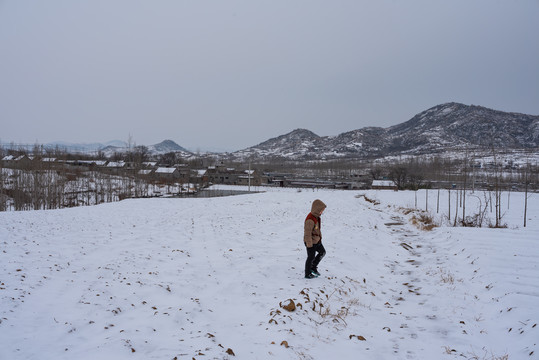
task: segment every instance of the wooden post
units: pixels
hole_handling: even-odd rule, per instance
[[[439,203],[440,195],[440,190],[438,187],[437,200],[437,213],[439,213],[439,205],[440,201]]]
[[[426,206],[425,211],[428,211],[428,189],[424,189],[426,190]]]

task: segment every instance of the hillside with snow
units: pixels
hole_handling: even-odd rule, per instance
[[[264,158],[273,157],[291,159],[326,159],[378,157],[405,155],[428,155],[468,150],[479,152],[483,151],[491,154],[493,149],[511,151],[516,150],[524,152],[539,148],[539,116],[503,112],[478,106],[455,103],[448,103],[435,106],[418,114],[408,121],[387,128],[375,127],[367,127],[343,133],[336,136],[320,136],[306,129],[297,129],[287,134],[271,139],[252,147],[231,154],[237,158],[255,157]]]
[[[241,161],[248,158],[260,160],[277,159],[297,160],[316,159],[345,159],[378,158],[409,155],[453,154],[470,150],[479,156],[491,156],[494,150],[516,153],[518,157],[523,158],[532,154],[535,158],[539,148],[539,116],[500,111],[478,106],[451,102],[438,105],[421,112],[408,120],[388,128],[376,127],[366,127],[349,131],[333,136],[320,136],[307,129],[296,129],[288,133],[269,139],[245,149],[232,152],[206,151],[201,155],[236,161]],[[71,152],[95,154],[99,152],[107,156],[134,150],[125,142],[116,140],[106,143],[79,144],[59,142],[44,145],[45,149],[61,148]],[[143,146],[149,154],[155,156],[171,152],[175,152],[180,158],[189,159],[197,155],[171,140],[165,140],[157,144]],[[34,148],[35,144],[16,144],[15,148],[30,151]],[[9,149],[14,145],[7,143],[0,143],[4,148]]]
[[[528,227],[522,227],[524,199],[523,193],[503,193],[504,229],[450,227],[448,192],[417,192],[369,191],[365,192],[260,188],[262,193],[220,198],[134,199],[94,206],[57,210],[0,213],[0,359],[420,359],[536,359],[539,355],[539,318],[539,202],[535,193],[528,200]],[[313,200],[320,197],[328,206],[322,221],[323,242],[328,252],[319,267],[323,276],[310,280],[302,278],[306,254],[302,239],[303,223]],[[477,193],[467,199],[467,214],[476,212],[483,194]],[[428,215],[415,208],[426,209],[439,226],[425,231]],[[463,210],[452,204],[451,216]]]

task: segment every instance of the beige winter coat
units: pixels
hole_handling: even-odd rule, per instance
[[[304,241],[307,247],[312,247],[313,245],[318,243],[322,240],[321,225],[320,217],[322,212],[326,207],[326,206],[322,201],[317,199],[313,202],[310,214],[306,218],[304,226]]]

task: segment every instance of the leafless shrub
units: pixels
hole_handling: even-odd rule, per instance
[[[478,355],[472,352],[470,355],[469,359],[474,360],[509,360],[509,356],[508,354],[500,355],[502,356],[491,354],[493,353],[488,354],[485,350],[485,354],[481,355]]]
[[[499,223],[501,222],[495,223],[489,222],[489,228],[506,228],[508,227],[507,223]]]
[[[455,281],[455,280],[452,274],[448,272],[446,272],[441,269],[440,272],[440,277],[443,283],[453,285]]]
[[[461,225],[464,227],[481,227],[482,225],[482,220],[479,214],[477,214],[470,216],[465,216],[467,217],[463,220],[461,220]]]
[[[413,215],[411,219],[411,223],[419,229],[425,231],[429,231],[433,230],[437,226],[434,221],[432,216],[427,213],[422,212],[416,216],[417,215]]]

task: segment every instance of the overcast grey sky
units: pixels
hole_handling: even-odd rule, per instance
[[[367,126],[391,126],[408,120],[416,114],[435,105],[453,101],[484,106],[505,111],[539,115],[539,0],[324,0],[222,0],[218,1],[56,0],[0,0],[0,141],[5,142],[44,143],[60,140],[72,142],[103,142],[114,139],[127,140],[130,135],[137,144],[151,145],[169,138],[190,149],[240,150],[297,128],[307,128],[320,135],[333,135]]]

